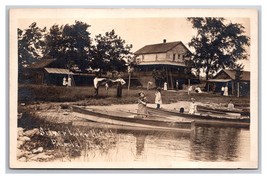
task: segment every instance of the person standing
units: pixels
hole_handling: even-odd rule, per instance
[[[222,95],[227,96],[228,96],[228,85],[226,85],[224,89],[224,94]]]
[[[68,77],[67,86],[70,87],[71,87],[71,80],[72,82],[70,75]]]
[[[176,89],[178,92],[179,88],[179,82],[180,81],[176,80]]]
[[[115,80],[117,83],[117,97],[120,98],[122,97],[122,90],[123,86],[126,82],[121,78],[117,78],[119,79]]]
[[[164,91],[167,91],[167,82],[164,82],[164,89],[163,87]]]
[[[225,89],[223,85],[221,88],[221,96],[225,95],[224,94]]]
[[[139,95],[138,104],[138,108],[137,112],[138,116],[142,117],[143,118],[147,117],[148,114],[147,109],[147,99],[144,93],[145,92],[140,92]]]
[[[106,96],[108,96],[109,85],[107,81],[105,84]]]
[[[158,106],[155,108],[159,109],[161,104],[162,104],[161,90],[160,88],[157,88],[157,90],[155,94],[155,104]]]
[[[63,86],[67,86],[67,80],[65,76],[63,79]]]
[[[193,98],[191,98],[191,102],[189,108],[189,114],[195,114],[197,111],[197,105],[195,103],[195,99]]]

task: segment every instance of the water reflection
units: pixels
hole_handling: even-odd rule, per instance
[[[241,158],[246,158],[246,156],[240,156],[241,152],[247,149],[241,148],[242,143],[246,142],[246,146],[250,146],[249,142],[250,140],[249,135],[249,131],[245,129],[231,128],[208,127],[196,127],[196,133],[194,137],[191,141],[191,157],[193,160],[210,161],[235,161]],[[245,137],[245,141],[240,141],[242,135]],[[249,150],[244,152],[249,156]]]
[[[104,126],[97,123],[84,122],[73,126],[73,124],[64,125],[60,124],[51,124],[39,122],[38,124],[33,122],[32,123],[29,117],[28,121],[24,121],[21,118],[19,125],[21,127],[29,126],[32,128],[36,127],[49,128],[56,131],[66,131],[66,129],[74,132],[71,133],[82,132],[85,134],[92,132],[88,145],[84,145],[86,149],[81,152],[80,156],[71,159],[72,161],[95,162],[127,162],[138,161],[151,162],[155,161],[160,162],[177,162],[200,161],[214,161],[218,162],[223,161],[248,161],[250,157],[250,129],[238,128],[204,126],[197,126],[194,132],[182,133],[184,132],[170,132],[148,131],[138,131],[118,129],[113,128],[107,125],[104,130]],[[96,135],[99,137],[91,137]],[[109,143],[112,145],[107,145]]]
[[[134,136],[136,139],[136,156],[138,159],[141,155],[142,156],[145,146],[145,143],[146,135],[140,134],[134,134]]]

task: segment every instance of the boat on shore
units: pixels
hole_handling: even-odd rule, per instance
[[[206,125],[217,125],[221,126],[240,127],[246,127],[246,128],[250,126],[250,117],[248,116],[228,115],[219,115],[207,113],[197,113],[195,114],[181,113],[177,110],[173,109],[167,109],[161,108],[159,109],[148,107],[148,110],[150,114],[160,115],[169,116],[183,117],[183,118],[191,120],[194,120],[197,125],[205,124]]]
[[[88,121],[104,124],[112,125],[117,126],[123,126],[129,129],[138,130],[170,131],[190,132],[195,130],[195,124],[194,120],[185,120],[181,118],[177,118],[167,117],[156,115],[147,115],[147,117],[143,118],[135,114],[129,112],[123,111],[116,111],[101,109],[97,109],[89,108],[78,106],[72,106],[72,109],[75,116],[79,117]]]

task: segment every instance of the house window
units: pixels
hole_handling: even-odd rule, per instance
[[[144,55],[142,55],[142,62],[144,59]]]
[[[157,62],[158,58],[157,53],[155,59]]]
[[[178,59],[181,59],[181,55],[179,53],[178,55]]]
[[[176,54],[173,54],[173,61],[175,61]]]

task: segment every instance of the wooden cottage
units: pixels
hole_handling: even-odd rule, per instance
[[[236,95],[237,91],[238,84],[239,82],[239,86],[240,96],[248,96],[250,92],[250,72],[248,71],[242,71],[241,74],[240,79],[238,82],[236,79],[236,71],[232,70],[229,70],[223,69],[217,73],[213,78],[208,80],[208,91],[215,90],[213,91],[220,92],[222,86],[228,86],[228,90],[230,95]]]
[[[163,43],[147,45],[143,47],[135,52],[136,57],[137,67],[136,73],[137,77],[143,86],[146,86],[149,81],[155,85],[157,83],[153,77],[153,70],[164,70],[164,72],[166,77],[167,78],[163,80],[166,81],[168,85],[168,88],[175,88],[175,83],[177,79],[181,85],[187,82],[186,78],[192,78],[192,76],[188,77],[185,73],[186,66],[185,61],[191,53],[187,47],[180,41],[172,42],[167,43],[164,39]]]
[[[63,80],[64,76],[66,78],[71,77],[72,81],[72,86],[75,85],[79,86],[84,85],[92,85],[95,74],[83,73],[72,71],[65,67],[62,67],[61,62],[58,61],[60,60],[52,59],[44,59],[39,61],[32,64],[28,67],[23,70],[23,83],[37,84],[56,85],[60,86],[63,85]]]

